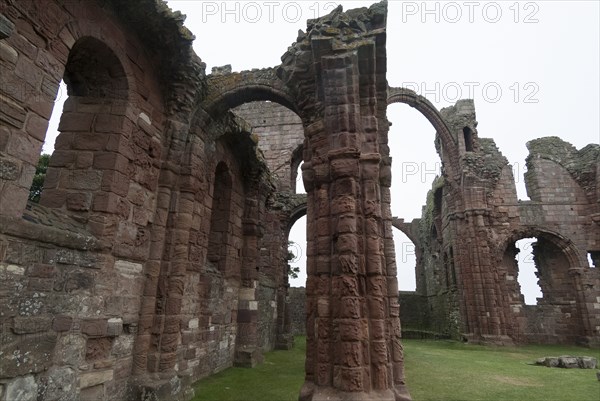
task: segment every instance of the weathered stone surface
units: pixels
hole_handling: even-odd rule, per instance
[[[110,354],[112,347],[113,340],[110,338],[97,338],[93,339],[87,339],[85,359],[88,361],[94,361],[107,358]]]
[[[20,166],[16,163],[12,161],[6,160],[0,160],[0,178],[4,180],[16,180],[19,174]]]
[[[105,386],[102,384],[82,389],[80,393],[80,401],[102,401],[106,399]]]
[[[74,369],[69,367],[53,367],[48,372],[47,382],[44,393],[44,396],[48,399],[77,400],[77,375]]]
[[[68,331],[71,329],[73,323],[73,319],[71,317],[65,316],[59,316],[61,315],[54,317],[52,325],[53,330],[57,332],[61,332]]]
[[[114,375],[113,376],[114,370],[106,370],[104,371],[100,371],[85,373],[80,375],[80,379],[79,384],[80,388],[83,389],[101,384],[109,381],[113,379]]]
[[[571,369],[580,367],[576,357],[568,356],[562,356],[558,358],[558,367],[561,368]]]
[[[134,347],[135,337],[132,335],[121,335],[114,339],[111,354],[117,357],[123,357],[131,354]]]
[[[57,342],[55,357],[57,362],[62,365],[68,365],[74,367],[79,366],[84,361],[86,350],[86,340],[81,334],[71,334],[67,333],[60,336]]]
[[[142,265],[138,263],[132,263],[127,261],[121,260],[119,260],[115,262],[115,269],[120,273],[126,276],[129,276],[139,274],[142,272]]]
[[[42,317],[15,317],[14,321],[13,332],[17,334],[28,334],[35,333],[44,332],[49,330],[52,324],[52,318],[48,316]]]
[[[14,30],[14,24],[9,20],[4,15],[0,14],[0,39],[4,39],[10,37]]]
[[[107,335],[110,336],[118,336],[122,333],[123,329],[123,322],[122,318],[110,318],[112,319],[108,319],[107,326]]]
[[[594,369],[598,367],[598,361],[596,358],[587,356],[576,357],[574,356],[561,356],[559,357],[546,357],[536,360],[536,364],[545,366],[550,367],[556,367],[572,369],[575,368],[590,369]]]
[[[14,379],[7,384],[6,389],[6,399],[8,400],[37,401],[38,385],[32,375],[28,375]]]
[[[81,332],[89,336],[94,337],[99,337],[107,335],[107,319],[86,319],[81,321]]]
[[[237,363],[254,366],[263,350],[292,347],[292,314],[301,315],[308,339],[306,381],[300,396],[304,400],[354,398],[407,400],[399,315],[420,333],[505,344],[515,342],[599,343],[596,320],[600,317],[599,270],[585,266],[586,252],[598,261],[597,212],[600,147],[594,144],[578,150],[554,137],[531,141],[526,181],[533,202],[517,202],[511,168],[492,140],[479,137],[473,100],[462,100],[440,112],[429,102],[406,88],[389,88],[386,78],[386,3],[344,13],[341,8],[308,24],[275,67],[234,73],[229,65],[205,76],[205,66],[192,50],[193,35],[183,26],[183,16],[157,1],[8,1],[0,16],[0,62],[10,85],[0,85],[0,179],[0,307],[6,326],[1,339],[0,398],[26,398],[25,391],[51,399],[188,399],[191,382]],[[443,169],[427,200],[422,219],[409,223],[392,218],[390,189],[393,167],[388,142],[387,104],[403,101],[421,112],[434,126]],[[293,221],[308,213],[308,278],[301,311],[291,304],[287,276],[287,233]],[[514,241],[527,236],[538,236],[535,256],[544,297],[537,307],[524,306],[517,282]],[[56,96],[67,96],[40,204],[27,203],[27,194]],[[416,245],[417,293],[399,296],[392,227],[402,229]],[[296,194],[296,184],[301,177],[308,194]],[[68,83],[68,93],[58,94],[60,79]],[[578,357],[577,364],[590,367],[594,361]]]
[[[580,368],[585,369],[594,369],[598,368],[598,362],[597,358],[585,356],[581,356],[583,357],[578,357],[578,363]]]
[[[18,336],[13,336],[5,334],[1,334],[2,353],[0,356],[0,376],[8,378],[12,378],[28,374],[41,372],[51,367],[53,363],[53,356],[56,343],[56,335],[48,333],[38,333],[34,334]]]

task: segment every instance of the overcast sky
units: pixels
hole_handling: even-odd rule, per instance
[[[388,57],[388,81],[391,86],[406,86],[425,96],[439,109],[455,103],[460,98],[474,98],[476,107],[479,137],[492,137],[513,166],[521,200],[527,198],[522,184],[527,140],[552,135],[559,136],[580,148],[587,144],[599,142],[600,12],[598,1],[498,1],[416,2],[391,0],[389,4],[387,49]],[[374,1],[227,1],[169,0],[169,6],[187,15],[186,25],[196,36],[194,49],[207,65],[207,73],[214,66],[231,64],[234,71],[275,66],[280,63],[280,57],[295,40],[299,29],[306,30],[306,19],[326,14],[340,3],[345,9],[369,6]],[[394,160],[393,198],[392,214],[409,220],[420,216],[426,194],[439,167],[439,160],[433,145],[435,130],[418,112],[405,105],[396,104],[388,108],[388,118],[393,124],[390,134],[390,145]],[[414,288],[414,271],[405,267],[399,278],[401,288]],[[302,244],[304,240],[296,235],[306,229],[295,225],[291,239]],[[304,276],[293,284],[304,285]]]

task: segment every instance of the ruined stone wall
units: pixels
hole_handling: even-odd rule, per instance
[[[275,185],[278,194],[270,200],[269,209],[264,218],[264,234],[260,243],[259,271],[264,279],[260,280],[259,295],[259,336],[262,349],[269,350],[275,347],[286,349],[291,346],[290,324],[293,320],[288,309],[289,303],[286,292],[288,282],[287,269],[287,251],[289,230],[298,216],[294,215],[300,209],[306,210],[306,196],[296,195],[296,182],[302,178],[297,175],[303,154],[304,131],[300,117],[289,109],[275,102],[262,101],[245,103],[235,108],[231,111],[251,126],[253,135],[269,169],[270,177]],[[282,332],[289,333],[282,336]]]
[[[293,335],[300,336],[306,336],[306,289],[303,287],[293,287],[289,289],[289,299],[291,322],[291,331]]]
[[[597,184],[598,146],[591,145],[579,151],[569,144],[557,138],[543,138],[529,143],[530,155],[527,160],[526,184],[532,200],[518,202],[511,168],[491,139],[478,137],[474,114],[462,105],[441,112],[456,134],[460,156],[458,162],[463,174],[453,176],[450,166],[445,166],[444,183],[441,189],[441,230],[436,215],[436,204],[430,198],[438,188],[431,191],[421,220],[423,257],[419,259],[418,271],[424,272],[426,288],[421,287],[419,294],[427,296],[432,312],[429,325],[457,326],[458,330],[470,340],[501,343],[511,340],[517,342],[565,343],[598,343],[599,337],[596,303],[599,295],[596,285],[598,270],[588,267],[586,260],[587,252],[596,249],[599,232],[597,218]],[[536,306],[525,305],[518,281],[518,269],[514,241],[528,237],[538,237],[535,259],[544,296]],[[433,229],[443,235],[436,240],[431,233]],[[467,150],[466,139],[471,141],[471,150]],[[495,304],[498,308],[486,306]]]
[[[598,148],[591,145],[578,152],[573,146],[557,138],[543,138],[529,142],[530,155],[527,160],[526,185],[531,201],[517,201],[512,176],[509,167],[505,166],[490,199],[493,206],[491,225],[497,242],[492,245],[497,253],[499,278],[506,286],[505,302],[510,305],[508,326],[515,341],[557,343],[598,342],[597,315],[592,304],[599,294],[592,284],[597,278],[597,270],[589,268],[586,259],[588,251],[597,248],[598,225],[593,220],[594,211],[597,207],[595,196],[596,167],[598,159]],[[543,295],[536,305],[525,305],[518,282],[518,269],[514,241],[527,237],[536,237],[538,241],[534,248],[534,258]]]
[[[431,323],[433,322],[429,315],[429,308],[426,296],[415,292],[401,291],[399,293],[400,313],[400,317],[402,324],[402,330],[404,338],[408,337],[407,331],[432,331]]]
[[[189,399],[191,382],[232,365],[257,343],[257,302],[270,307],[270,325],[264,329],[265,348],[273,348],[277,317],[272,310],[277,298],[273,291],[258,295],[253,290],[259,287],[257,244],[261,237],[260,222],[272,187],[251,137],[231,116],[214,121],[201,110],[191,113],[205,81],[202,62],[191,51],[192,36],[163,4],[144,0],[133,7],[117,2],[9,2],[3,5],[0,62],[2,77],[0,119],[0,221],[1,326],[0,400],[35,398],[46,401],[66,396],[79,399],[137,399],[152,393],[160,399]],[[62,115],[56,143],[39,205],[26,200],[59,83],[63,76],[69,92]],[[138,37],[160,37],[166,42],[150,46]],[[160,373],[162,380],[148,379]],[[265,276],[268,285],[276,278]]]
[[[439,178],[434,181],[432,190],[427,194],[427,202],[423,209],[422,219],[415,219],[411,224],[418,240],[414,242],[419,249],[416,270],[418,279],[416,293],[400,292],[399,297],[401,308],[401,318],[403,329],[407,336],[418,337],[448,338],[461,339],[461,322],[457,288],[456,270],[452,247],[444,242],[444,235],[448,235],[449,229],[443,227],[442,218],[448,211],[444,189],[444,180]]]
[[[259,344],[263,351],[272,351],[276,346],[277,342],[278,312],[277,297],[278,289],[274,279],[261,278],[258,290],[258,307],[259,315],[258,320],[259,324],[258,328]]]
[[[97,239],[86,231],[84,225],[59,212],[34,205],[25,212],[23,222],[11,222],[10,232],[4,232],[1,238],[2,331],[0,371],[2,393],[8,399],[18,399],[22,396],[39,394],[44,399],[92,394],[104,394],[103,382],[113,387],[111,393],[120,396],[132,368],[131,356],[137,325],[137,314],[139,310],[139,297],[130,296],[141,291],[141,264],[115,259]],[[81,366],[87,366],[88,370],[81,370]]]
[[[233,365],[237,332],[239,291],[241,286],[242,254],[243,242],[242,221],[244,210],[244,195],[242,179],[239,163],[222,142],[218,142],[214,153],[207,151],[201,155],[206,166],[203,170],[210,172],[205,183],[198,188],[198,201],[191,212],[191,217],[193,222],[190,233],[190,254],[194,256],[193,263],[189,264],[185,276],[177,280],[177,285],[181,285],[183,294],[179,319],[173,322],[181,331],[182,344],[177,347],[177,365],[179,372],[197,378],[209,375]],[[227,216],[219,215],[218,205],[229,204]],[[220,250],[219,254],[211,254],[211,248]],[[216,243],[211,243],[211,237],[216,234]],[[165,323],[173,317],[167,315]],[[223,180],[225,187],[217,182]]]
[[[297,169],[302,159],[302,148],[304,140],[304,132],[300,118],[292,111],[274,102],[250,102],[237,107],[232,111],[249,123],[253,128],[253,133],[257,136],[258,146],[264,154],[266,162],[270,172],[277,184],[278,191],[295,193],[297,180],[302,178],[297,176]]]
[[[103,8],[91,2],[84,8],[72,2],[27,2],[6,3],[1,12],[14,26],[10,35],[2,40],[2,116],[0,161],[12,174],[3,175],[0,195],[2,226],[0,259],[4,276],[1,303],[6,309],[1,318],[3,355],[1,381],[6,399],[19,399],[19,394],[39,394],[39,399],[54,399],[65,392],[74,397],[124,398],[133,363],[133,346],[138,330],[144,284],[143,266],[153,242],[151,231],[156,216],[158,169],[164,156],[164,106],[157,73],[143,44],[122,25],[109,5]],[[25,203],[60,81],[64,76],[70,89],[61,120],[55,153],[52,157],[40,206]],[[24,355],[6,354],[10,349],[23,351]]]
[[[528,186],[533,201],[517,203],[510,168],[492,140],[479,138],[473,102],[466,100],[439,112],[429,102],[402,88],[389,89],[386,78],[385,2],[343,14],[341,7],[308,25],[274,68],[236,73],[221,70],[209,77],[191,47],[193,36],[182,24],[182,17],[156,1],[7,1],[0,8],[0,66],[4,85],[0,86],[0,347],[0,401],[23,398],[53,400],[65,395],[85,399],[190,399],[192,382],[234,364],[251,367],[260,362],[262,350],[291,347],[292,312],[287,283],[287,234],[292,223],[305,212],[308,217],[308,276],[306,294],[307,364],[301,400],[346,396],[349,391],[365,399],[410,400],[405,381],[390,197],[391,174],[386,109],[390,101],[402,101],[419,109],[437,129],[436,145],[443,163],[443,177],[431,194],[419,226],[418,297],[428,302],[431,330],[482,342],[544,341],[598,343],[600,328],[600,270],[586,266],[586,250],[599,260],[598,145],[578,150],[553,138],[530,143]],[[536,309],[521,306],[512,243],[526,235],[540,238],[536,251],[545,297]],[[69,91],[39,206],[26,201],[60,79],[64,79]],[[294,172],[301,160],[307,195],[293,195]]]
[[[306,210],[306,196],[296,195],[296,184],[301,178],[298,174],[298,168],[302,162],[303,154],[304,131],[300,117],[289,109],[275,102],[246,102],[231,111],[249,124],[268,167],[270,176],[274,183],[278,193],[270,205],[270,210],[266,215],[265,224],[265,233],[260,246],[261,262],[259,268],[264,277],[273,277],[275,280],[261,280],[259,292],[261,300],[259,306],[259,329],[262,349],[267,350],[274,348],[289,348],[292,342],[290,325],[294,320],[293,311],[288,310],[289,303],[285,289],[288,283],[287,268],[287,251],[289,230],[298,217],[298,210]],[[275,333],[287,332],[284,336]],[[277,301],[273,302],[273,296]]]
[[[518,210],[521,217],[520,236],[536,236],[538,241],[534,248],[534,259],[539,275],[539,282],[543,295],[536,306],[526,306],[521,302],[513,302],[513,311],[518,323],[515,335],[525,337],[524,341],[537,342],[598,342],[598,315],[594,306],[597,301],[598,291],[594,284],[598,279],[598,270],[588,267],[587,252],[597,249],[598,226],[593,217],[598,206],[595,187],[597,183],[596,170],[600,155],[600,148],[590,145],[579,151],[569,144],[557,138],[542,138],[528,143],[530,154],[527,160],[526,186],[532,201],[520,202]],[[512,300],[517,300],[520,294],[519,289],[514,287],[509,293]],[[513,268],[506,277],[516,281],[518,272]],[[514,268],[514,256],[511,261]]]
[[[293,338],[290,330],[293,318],[289,309],[288,290],[289,281],[288,270],[288,238],[290,228],[299,216],[293,214],[299,210],[306,210],[306,194],[293,195],[288,192],[280,192],[269,201],[269,207],[263,222],[264,230],[264,235],[261,240],[259,253],[260,255],[258,268],[262,275],[270,279],[261,280],[261,294],[274,294],[276,298],[276,310],[273,309],[273,304],[265,299],[260,323],[262,339],[264,349],[267,345],[266,341],[272,339],[275,332],[274,348],[287,349],[292,346]],[[267,329],[273,327],[273,323],[278,329],[269,333]]]

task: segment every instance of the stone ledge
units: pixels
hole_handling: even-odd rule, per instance
[[[99,240],[87,231],[84,224],[57,210],[49,209],[39,205],[29,204],[22,217],[18,217],[0,216],[0,234],[4,234],[29,240],[34,240],[67,248],[88,251],[98,251],[109,248],[108,244]]]
[[[235,351],[235,366],[249,368],[253,368],[262,363],[264,358],[260,349],[254,348],[247,348]]]

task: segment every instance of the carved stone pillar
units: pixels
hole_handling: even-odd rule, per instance
[[[307,343],[306,381],[301,391],[300,400],[411,400],[404,385],[402,346],[400,342],[400,327],[396,277],[387,270],[395,270],[395,264],[386,262],[385,223],[391,228],[391,220],[388,197],[389,165],[382,161],[388,157],[387,148],[381,144],[387,139],[385,62],[385,29],[374,29],[359,38],[353,37],[347,46],[341,46],[330,38],[314,36],[311,41],[315,67],[317,93],[322,103],[322,118],[305,127],[306,137],[303,176],[308,195]],[[385,24],[385,14],[374,10],[371,22]]]

